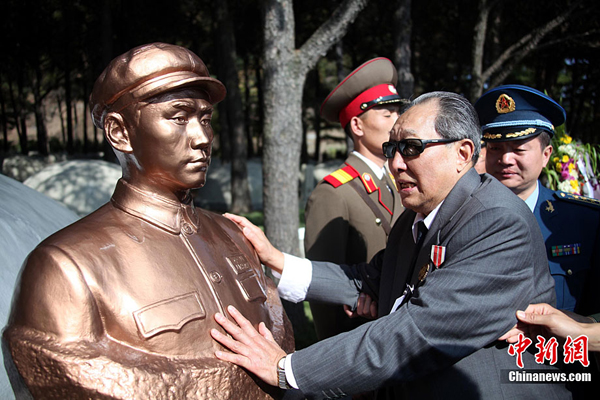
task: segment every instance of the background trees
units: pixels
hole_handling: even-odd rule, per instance
[[[561,100],[568,113],[568,129],[575,138],[597,143],[600,115],[598,100],[600,29],[600,4],[593,0],[552,0],[509,3],[496,0],[430,1],[426,2],[369,0],[239,0],[235,2],[196,0],[104,0],[93,2],[82,0],[5,0],[2,5],[0,84],[0,125],[2,129],[0,158],[16,152],[44,154],[60,151],[83,156],[102,149],[103,138],[88,119],[87,101],[93,82],[111,58],[137,45],[159,40],[189,47],[205,61],[211,72],[226,83],[230,96],[220,106],[215,121],[216,155],[232,165],[235,211],[246,211],[249,206],[245,176],[245,157],[264,156],[266,231],[281,248],[296,253],[297,174],[300,162],[323,157],[323,152],[307,153],[305,133],[330,128],[317,114],[323,98],[347,72],[371,57],[384,56],[395,61],[401,80],[399,92],[410,98],[431,90],[458,91],[473,100],[486,88],[503,83],[529,84]]]

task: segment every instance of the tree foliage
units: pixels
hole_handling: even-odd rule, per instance
[[[481,0],[412,2],[408,0],[380,1],[372,0],[335,46],[331,45],[308,60],[305,50],[323,45],[309,40],[343,2],[335,0],[304,0],[292,2],[293,42],[289,51],[290,60],[300,59],[309,67],[303,68],[296,62],[283,67],[291,75],[311,77],[302,84],[281,89],[301,93],[301,131],[318,130],[324,122],[318,118],[318,105],[343,75],[370,57],[385,56],[402,65],[402,53],[407,65],[398,66],[412,73],[413,82],[409,80],[398,91],[412,97],[431,90],[450,90],[475,98],[482,90],[501,83],[519,83],[533,86],[562,101],[568,116],[567,130],[576,138],[598,143],[599,119],[598,87],[600,67],[596,62],[600,45],[600,4],[593,0],[556,0],[506,3],[495,0]],[[222,47],[218,34],[220,26],[215,17],[215,3],[204,0],[174,0],[168,3],[155,0],[101,0],[97,2],[78,0],[4,0],[3,5],[0,48],[4,59],[0,67],[0,114],[4,155],[15,151],[44,153],[62,148],[74,152],[98,151],[102,139],[84,116],[88,112],[83,110],[94,80],[113,57],[137,45],[154,41],[165,41],[189,47],[204,60],[212,73],[226,81],[218,52]],[[265,106],[270,100],[263,90],[271,72],[265,51],[265,20],[262,9],[271,1],[240,0],[230,4],[229,15],[235,41],[235,61],[242,110],[235,118],[243,118],[249,155],[260,154],[276,132],[268,134],[269,122],[263,117],[273,110]],[[216,116],[214,129],[226,139],[235,127]],[[410,35],[409,48],[399,53],[397,36],[408,29]],[[398,19],[397,12],[408,5],[410,19]],[[230,143],[226,140],[216,147],[216,155]],[[284,142],[283,146],[298,146],[297,142]],[[308,154],[304,155],[319,159],[319,154]],[[272,106],[285,109],[283,102]]]

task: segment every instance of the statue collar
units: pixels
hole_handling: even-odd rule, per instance
[[[190,234],[198,230],[199,219],[197,211],[190,196],[185,202],[181,202],[172,200],[148,191],[143,190],[121,179],[117,183],[115,190],[111,199],[112,204],[123,211],[169,232],[173,234],[180,234],[183,228],[186,234]]]

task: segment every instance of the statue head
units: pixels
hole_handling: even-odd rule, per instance
[[[221,82],[211,77],[205,65],[199,57],[189,50],[179,46],[161,43],[155,43],[137,47],[112,60],[96,81],[90,99],[93,120],[95,125],[104,130],[107,140],[115,151],[123,169],[123,179],[178,194],[204,185],[210,158],[213,136],[211,121],[213,106],[225,97],[226,90]]]

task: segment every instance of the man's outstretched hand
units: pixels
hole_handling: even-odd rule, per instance
[[[287,354],[281,349],[264,323],[260,322],[258,332],[252,325],[235,307],[229,306],[227,310],[236,323],[229,320],[221,313],[215,314],[215,319],[232,337],[227,336],[216,329],[211,330],[211,337],[233,352],[215,351],[216,357],[222,360],[231,362],[251,372],[270,385],[278,386],[277,362]]]

